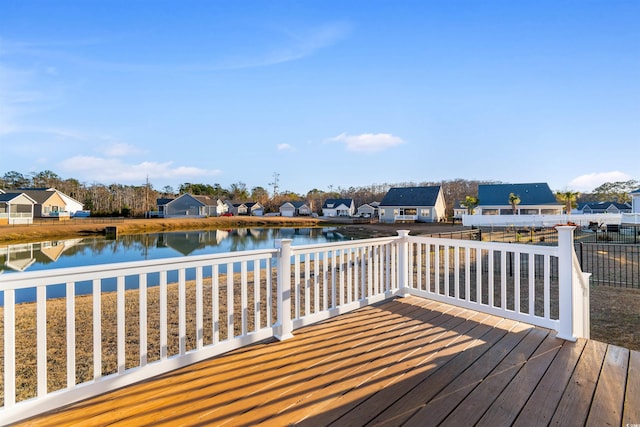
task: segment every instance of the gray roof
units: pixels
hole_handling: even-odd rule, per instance
[[[167,204],[172,201],[176,199],[173,198],[158,198],[156,201],[156,205],[158,206],[162,206]]]
[[[578,209],[581,210],[587,206],[591,209],[601,210],[602,209],[606,209],[612,205],[620,210],[630,209],[631,207],[628,203],[608,202],[599,202],[586,202],[578,204]]]
[[[441,186],[425,186],[423,187],[405,187],[391,188],[384,197],[380,203],[380,207],[389,206],[435,206]]]
[[[554,194],[550,189],[547,183],[525,183],[521,184],[482,184],[478,186],[478,192],[479,206],[493,206],[510,205],[509,200],[510,193],[517,195],[520,199],[520,206],[529,205],[561,205],[556,199]]]
[[[192,197],[202,203],[203,205],[208,206],[216,206],[218,201],[218,199],[217,198],[213,198],[207,195],[192,195]]]
[[[341,199],[337,198],[339,199],[326,199],[323,204],[322,208],[324,209],[328,208],[330,209],[338,206],[342,204],[348,207],[352,206],[353,200],[349,198]],[[329,205],[333,205],[330,208]]]
[[[19,194],[25,194],[32,198],[36,203],[41,204],[46,202],[50,198],[56,194],[56,192],[45,189],[30,189],[24,190],[10,189],[8,190],[4,190],[8,193]]]
[[[0,202],[9,202],[18,197],[24,193],[0,193]]]

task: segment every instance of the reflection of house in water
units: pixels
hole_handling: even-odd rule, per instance
[[[0,249],[0,261],[2,264],[0,270],[4,271],[8,268],[12,270],[20,271],[24,271],[32,265],[35,261],[34,251],[35,251],[33,242],[26,244],[10,245]]]
[[[203,249],[207,246],[220,244],[221,241],[228,237],[229,232],[224,230],[212,230],[208,231],[195,231],[183,232],[161,233],[158,238],[158,247],[167,247],[175,250],[184,255],[188,255],[199,249]]]
[[[52,261],[56,261],[59,259],[63,252],[81,242],[84,239],[72,239],[68,240],[61,241],[41,242],[40,245],[40,252],[50,259]]]
[[[0,272],[9,269],[19,271],[25,271],[36,262],[46,263],[57,261],[64,252],[64,251],[82,241],[82,239],[72,239],[72,240],[40,242],[23,244],[9,245],[0,249]]]

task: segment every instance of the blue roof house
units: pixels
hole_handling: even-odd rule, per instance
[[[486,215],[510,215],[514,214],[512,206],[510,202],[510,194],[517,195],[521,202],[516,205],[516,214],[521,215],[560,215],[563,211],[563,204],[559,203],[547,183],[520,183],[518,184],[486,184],[478,186],[478,197],[479,203],[475,210],[475,214]]]
[[[422,187],[401,187],[391,188],[384,197],[380,203],[379,208],[379,221],[387,223],[401,222],[405,221],[410,222],[437,222],[444,219],[446,207],[444,197],[441,190],[441,186],[424,186]]]
[[[325,217],[348,216],[353,216],[355,213],[355,207],[353,199],[326,199],[323,204],[322,209],[322,215]]]

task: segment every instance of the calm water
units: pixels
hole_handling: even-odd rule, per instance
[[[0,248],[0,275],[21,271],[33,271],[69,267],[177,257],[269,248],[273,248],[277,239],[293,239],[293,245],[300,245],[344,240],[343,236],[336,232],[334,228],[288,228],[278,229],[251,228],[245,229],[171,232],[121,236],[114,240],[96,237],[13,245]]]
[[[277,239],[293,239],[293,245],[301,245],[346,240],[333,228],[285,228],[279,229],[249,228],[247,229],[169,232],[138,235],[125,235],[112,240],[101,237],[84,238],[12,245],[0,248],[0,274],[11,274],[22,271],[32,271],[81,266],[178,257],[269,248],[273,248]],[[16,293],[17,302],[33,301],[35,297],[35,290],[23,290]],[[64,286],[48,286],[47,293],[48,298],[64,296]],[[90,283],[76,285],[76,294],[90,293]],[[110,291],[115,290],[115,282],[103,281],[103,290]],[[137,288],[137,279],[127,278],[126,289]],[[192,279],[193,272],[187,270],[187,280]],[[173,280],[177,272],[170,272],[168,279]],[[3,293],[0,288],[0,306],[3,306]],[[149,285],[153,287],[155,279],[151,276]]]

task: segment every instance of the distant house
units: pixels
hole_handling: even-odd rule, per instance
[[[236,202],[229,200],[225,200],[224,202],[227,206],[228,212],[236,216],[252,215],[253,216],[264,216],[264,207],[258,202]]]
[[[248,210],[247,206],[243,203],[238,202],[234,202],[230,200],[225,200],[225,202],[224,202],[227,206],[228,213],[229,213],[235,216],[244,215],[248,215]]]
[[[380,203],[379,208],[379,218],[380,222],[391,223],[401,221],[430,222],[437,222],[444,219],[446,207],[444,197],[441,190],[441,186],[425,186],[423,187],[403,187],[391,188],[384,197]]]
[[[468,214],[468,210],[467,208],[462,201],[458,200],[456,200],[454,204],[453,211],[453,218],[456,219],[461,219],[463,214]]]
[[[322,208],[322,215],[325,217],[336,217],[347,216],[345,217],[353,216],[355,212],[355,208],[354,204],[353,199],[328,199],[323,202]]]
[[[370,203],[366,203],[358,207],[356,214],[358,216],[368,218],[378,218],[378,211],[380,203],[378,202],[372,202]]]
[[[70,216],[74,216],[77,212],[83,212],[84,206],[81,202],[54,188],[19,188],[15,191],[23,192],[26,191],[33,192],[37,191],[38,192],[46,191],[47,192],[55,192],[62,198],[64,202],[64,206],[63,211],[68,212]]]
[[[200,195],[183,194],[176,198],[161,198],[157,200],[158,215],[165,218],[180,217],[200,217],[219,216],[226,212],[227,206],[221,200],[207,196]]]
[[[312,214],[312,211],[310,206],[307,202],[303,201],[293,201],[289,202],[286,202],[281,205],[279,209],[280,215],[283,217],[308,216]]]
[[[631,213],[632,209],[631,205],[626,203],[610,202],[587,202],[579,204],[576,213],[587,214],[596,214],[611,213],[615,214],[624,213]]]
[[[4,190],[8,194],[25,194],[35,201],[34,212],[34,217],[39,218],[53,218],[68,219],[70,216],[65,199],[62,195],[62,193],[54,189],[43,189],[16,189]]]
[[[630,195],[632,198],[632,213],[640,213],[640,188],[630,193]]]
[[[521,202],[516,205],[516,214],[523,215],[558,215],[562,214],[564,205],[558,202],[554,194],[549,187],[547,183],[522,183],[518,184],[482,184],[478,186],[478,195],[479,203],[475,210],[475,214],[484,215],[512,215],[514,212],[509,200],[511,194],[517,195]]]
[[[246,202],[245,204],[248,210],[249,215],[254,216],[263,216],[264,214],[264,209],[263,205],[258,202]]]
[[[37,202],[24,193],[4,193],[0,191],[0,224],[33,224],[34,208]]]

